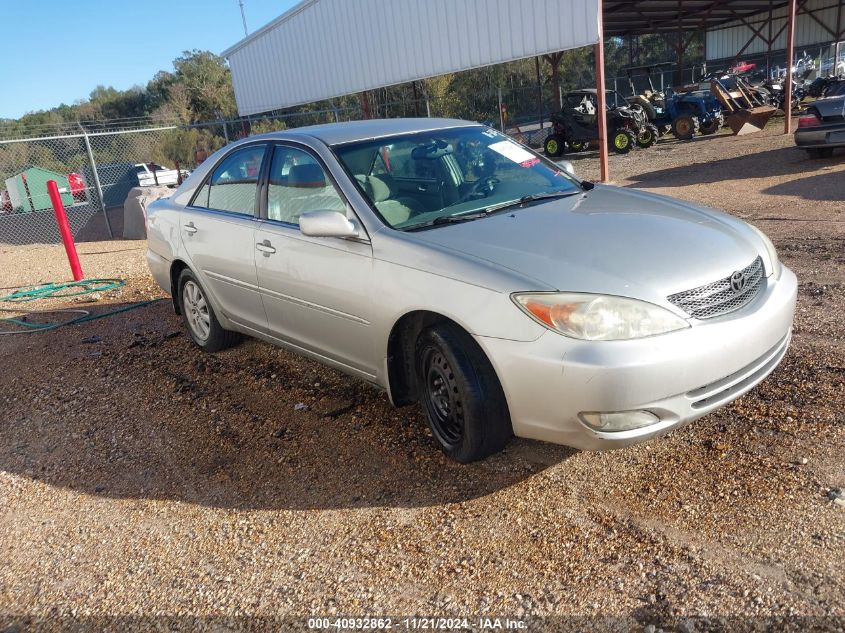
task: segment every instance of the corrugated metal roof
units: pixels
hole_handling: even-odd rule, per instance
[[[229,60],[238,109],[241,115],[254,114],[419,79],[595,43],[598,38],[596,0],[426,0],[305,0],[275,20],[222,53]]]
[[[795,49],[816,44],[825,44],[834,40],[833,32],[845,33],[845,10],[838,10],[842,0],[808,0],[800,9],[796,16],[795,27]],[[753,34],[752,30],[740,21],[727,22],[723,27],[708,30],[706,34],[706,48],[708,60],[729,58],[735,56],[745,45]],[[771,28],[771,37],[779,33],[772,44],[772,50],[783,50],[786,46],[786,31],[784,27],[787,17],[787,7],[779,7],[772,10],[771,26],[764,26],[762,33],[768,39]],[[743,55],[766,53],[768,49],[767,43],[758,37],[744,50]],[[758,29],[769,22],[769,11],[745,18],[748,22]],[[838,29],[836,23],[838,13],[840,18],[840,24]],[[817,19],[813,19],[807,12],[812,12]]]
[[[687,32],[709,28],[729,22],[738,17],[746,17],[774,7],[784,6],[788,3],[784,0],[604,0],[604,36],[619,35],[665,33],[675,34],[680,30]]]

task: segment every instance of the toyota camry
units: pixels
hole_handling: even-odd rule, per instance
[[[148,263],[157,283],[170,294],[192,340],[207,353],[221,351],[248,335],[301,353],[382,388],[396,406],[420,402],[437,443],[452,458],[465,463],[497,452],[514,435],[589,449],[617,448],[667,433],[734,400],[758,384],[777,366],[789,346],[797,288],[795,275],[780,263],[772,242],[757,228],[725,213],[656,194],[588,182],[573,175],[568,165],[554,163],[488,126],[440,118],[361,121],[303,128],[245,138],[212,154],[170,197],[148,207]]]

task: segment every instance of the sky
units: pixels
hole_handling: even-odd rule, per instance
[[[135,85],[145,86],[158,70],[172,70],[172,61],[185,50],[204,49],[218,54],[244,37],[238,0],[81,0],[71,3],[66,0],[0,0],[2,11],[2,38],[5,62],[0,73],[0,118],[17,118],[30,111],[49,109],[63,103],[70,104],[86,98],[98,84],[125,90]],[[243,0],[248,30],[252,33],[296,4],[296,0]]]

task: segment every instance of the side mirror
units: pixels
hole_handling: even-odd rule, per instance
[[[564,171],[573,176],[575,176],[575,170],[573,165],[570,161],[566,160],[555,161]]]
[[[356,222],[350,220],[341,212],[327,210],[306,212],[299,217],[300,232],[304,235],[314,237],[356,238],[360,236],[360,231]]]

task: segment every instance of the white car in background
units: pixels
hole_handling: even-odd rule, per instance
[[[139,186],[143,187],[164,186],[175,187],[180,184],[180,172],[174,169],[170,169],[154,163],[141,163],[134,166],[138,180]],[[191,173],[186,170],[181,170],[182,179],[185,179]]]

